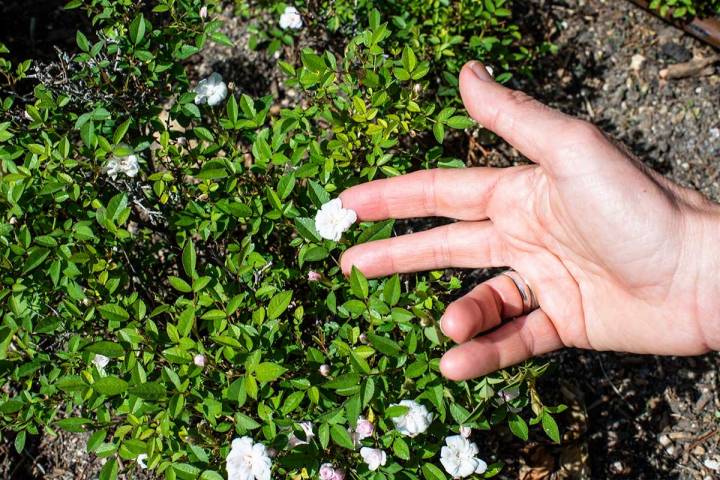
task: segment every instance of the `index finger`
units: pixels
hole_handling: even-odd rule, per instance
[[[351,187],[340,194],[343,206],[356,212],[360,220],[375,221],[391,218],[403,218],[437,216],[454,218],[460,220],[483,220],[487,218],[486,209],[500,175],[507,173],[507,169],[479,168],[461,169],[435,169],[418,171],[401,176],[377,180]]]

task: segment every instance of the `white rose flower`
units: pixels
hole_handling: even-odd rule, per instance
[[[338,197],[324,204],[316,214],[315,219],[315,223],[316,229],[322,238],[335,241],[339,241],[343,233],[348,230],[357,219],[356,212],[350,209],[346,209],[342,207],[342,202]]]
[[[287,6],[282,14],[280,18],[279,23],[280,28],[285,29],[294,29],[296,30],[302,28],[303,24],[303,21],[301,16],[296,8],[292,6]]]
[[[193,363],[197,366],[201,368],[203,368],[206,364],[206,358],[204,355],[200,354],[196,354],[193,358]]]
[[[251,437],[247,437],[237,438],[232,441],[231,450],[226,459],[226,468],[228,475],[228,480],[270,480],[272,463],[265,446],[260,443],[254,443]]]
[[[412,438],[426,431],[432,422],[433,416],[424,405],[418,403],[412,400],[404,400],[399,403],[400,406],[408,407],[408,411],[404,415],[392,418],[396,428],[401,434]]]
[[[92,362],[98,369],[99,370],[104,370],[104,368],[108,365],[110,360],[109,357],[99,354],[95,354],[95,356],[92,361]]]
[[[149,456],[145,453],[140,453],[136,458],[136,462],[142,470],[147,468],[147,466],[145,462]]]
[[[200,81],[194,90],[196,94],[195,101],[196,104],[202,104],[207,103],[210,107],[217,105],[226,98],[228,91],[227,86],[224,82],[222,76],[218,73],[214,72],[208,77]]]
[[[387,456],[384,450],[364,447],[360,449],[360,454],[364,462],[368,465],[368,469],[371,471],[377,470],[380,466],[384,466],[387,461]]]
[[[481,474],[487,470],[487,463],[477,457],[478,449],[476,444],[459,435],[446,437],[446,445],[441,448],[441,463],[448,474],[456,479],[468,477],[474,473]]]
[[[108,162],[104,168],[105,172],[112,180],[116,180],[117,176],[121,173],[129,177],[135,177],[139,171],[139,165],[138,158],[135,154],[131,154],[125,157],[112,157]]]

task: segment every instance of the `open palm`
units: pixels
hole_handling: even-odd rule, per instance
[[[649,170],[613,144],[596,127],[553,110],[524,95],[495,83],[480,64],[472,61],[459,75],[462,98],[471,116],[516,147],[536,164],[504,169],[485,168],[430,170],[356,186],[340,194],[345,207],[355,210],[361,220],[439,216],[460,220],[428,231],[355,246],[346,252],[341,263],[347,273],[353,264],[369,277],[450,267],[475,268],[507,266],[519,272],[533,290],[541,307],[524,315],[520,293],[511,279],[502,274],[481,284],[449,306],[441,321],[442,330],[459,345],[444,356],[441,365],[444,375],[454,379],[471,378],[565,346],[644,353],[689,355],[702,353],[720,345],[718,284],[716,280],[719,258],[709,253],[717,250],[718,208],[697,193],[681,188]]]

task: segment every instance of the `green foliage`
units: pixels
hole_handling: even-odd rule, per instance
[[[340,51],[304,49],[280,62],[287,88],[298,88],[302,99],[283,109],[272,96],[254,98],[233,89],[219,106],[197,105],[185,61],[211,41],[229,43],[218,21],[199,14],[204,2],[196,0],[159,0],[143,10],[131,0],[72,0],[67,8],[85,8],[97,30],[76,34],[79,53],[64,60],[69,86],[29,79],[30,61],[12,66],[0,44],[0,71],[3,75],[0,130],[0,266],[2,270],[0,344],[0,430],[22,451],[28,434],[92,431],[86,449],[108,460],[99,478],[111,479],[144,454],[148,467],[166,478],[219,478],[233,437],[247,435],[277,450],[273,476],[317,475],[320,464],[333,461],[354,471],[359,478],[445,478],[437,457],[444,438],[464,426],[485,430],[506,425],[521,438],[528,438],[527,414],[556,442],[560,434],[552,415],[561,411],[544,406],[534,385],[547,366],[530,363],[471,382],[450,383],[439,375],[439,357],[450,346],[436,322],[460,281],[437,273],[370,280],[354,269],[347,280],[338,269],[338,258],[348,245],[390,237],[394,222],[360,223],[340,243],[321,239],[314,226],[315,211],[342,190],[363,181],[431,167],[463,167],[444,140],[475,124],[452,104],[458,101],[435,78],[440,63],[474,53],[452,37],[461,22],[433,15],[426,26],[416,22],[426,11],[410,8],[402,22],[397,12],[389,24],[365,2],[369,20]],[[401,438],[391,422],[393,404],[410,397],[426,405],[436,417],[428,433],[415,439]],[[348,432],[361,414],[375,423],[375,435],[363,443],[386,449],[390,458],[378,473],[367,472]],[[512,44],[478,35],[474,43],[509,68]],[[475,5],[483,22],[500,25],[509,13],[499,0]],[[317,436],[308,443],[289,449],[288,442],[300,421],[312,421]],[[109,166],[131,161],[138,160],[138,174],[112,173]],[[510,387],[520,393],[510,400],[495,393]],[[498,473],[500,465],[492,465],[485,477]],[[314,281],[307,279],[309,270],[320,273]]]
[[[687,20],[697,16],[702,18],[720,14],[720,0],[651,0],[649,7],[656,11],[662,16],[676,19]]]

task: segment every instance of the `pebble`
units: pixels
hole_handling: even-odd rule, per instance
[[[715,471],[720,471],[720,461],[711,458],[707,458],[703,463],[704,466],[709,469]]]
[[[705,454],[706,451],[705,450],[702,446],[698,445],[693,449],[692,453],[697,456],[701,456]]]
[[[637,54],[632,56],[630,66],[631,69],[637,72],[641,69],[646,59],[643,55]]]
[[[659,438],[659,442],[663,447],[667,447],[671,445],[672,444],[672,440],[666,434],[662,434]]]

